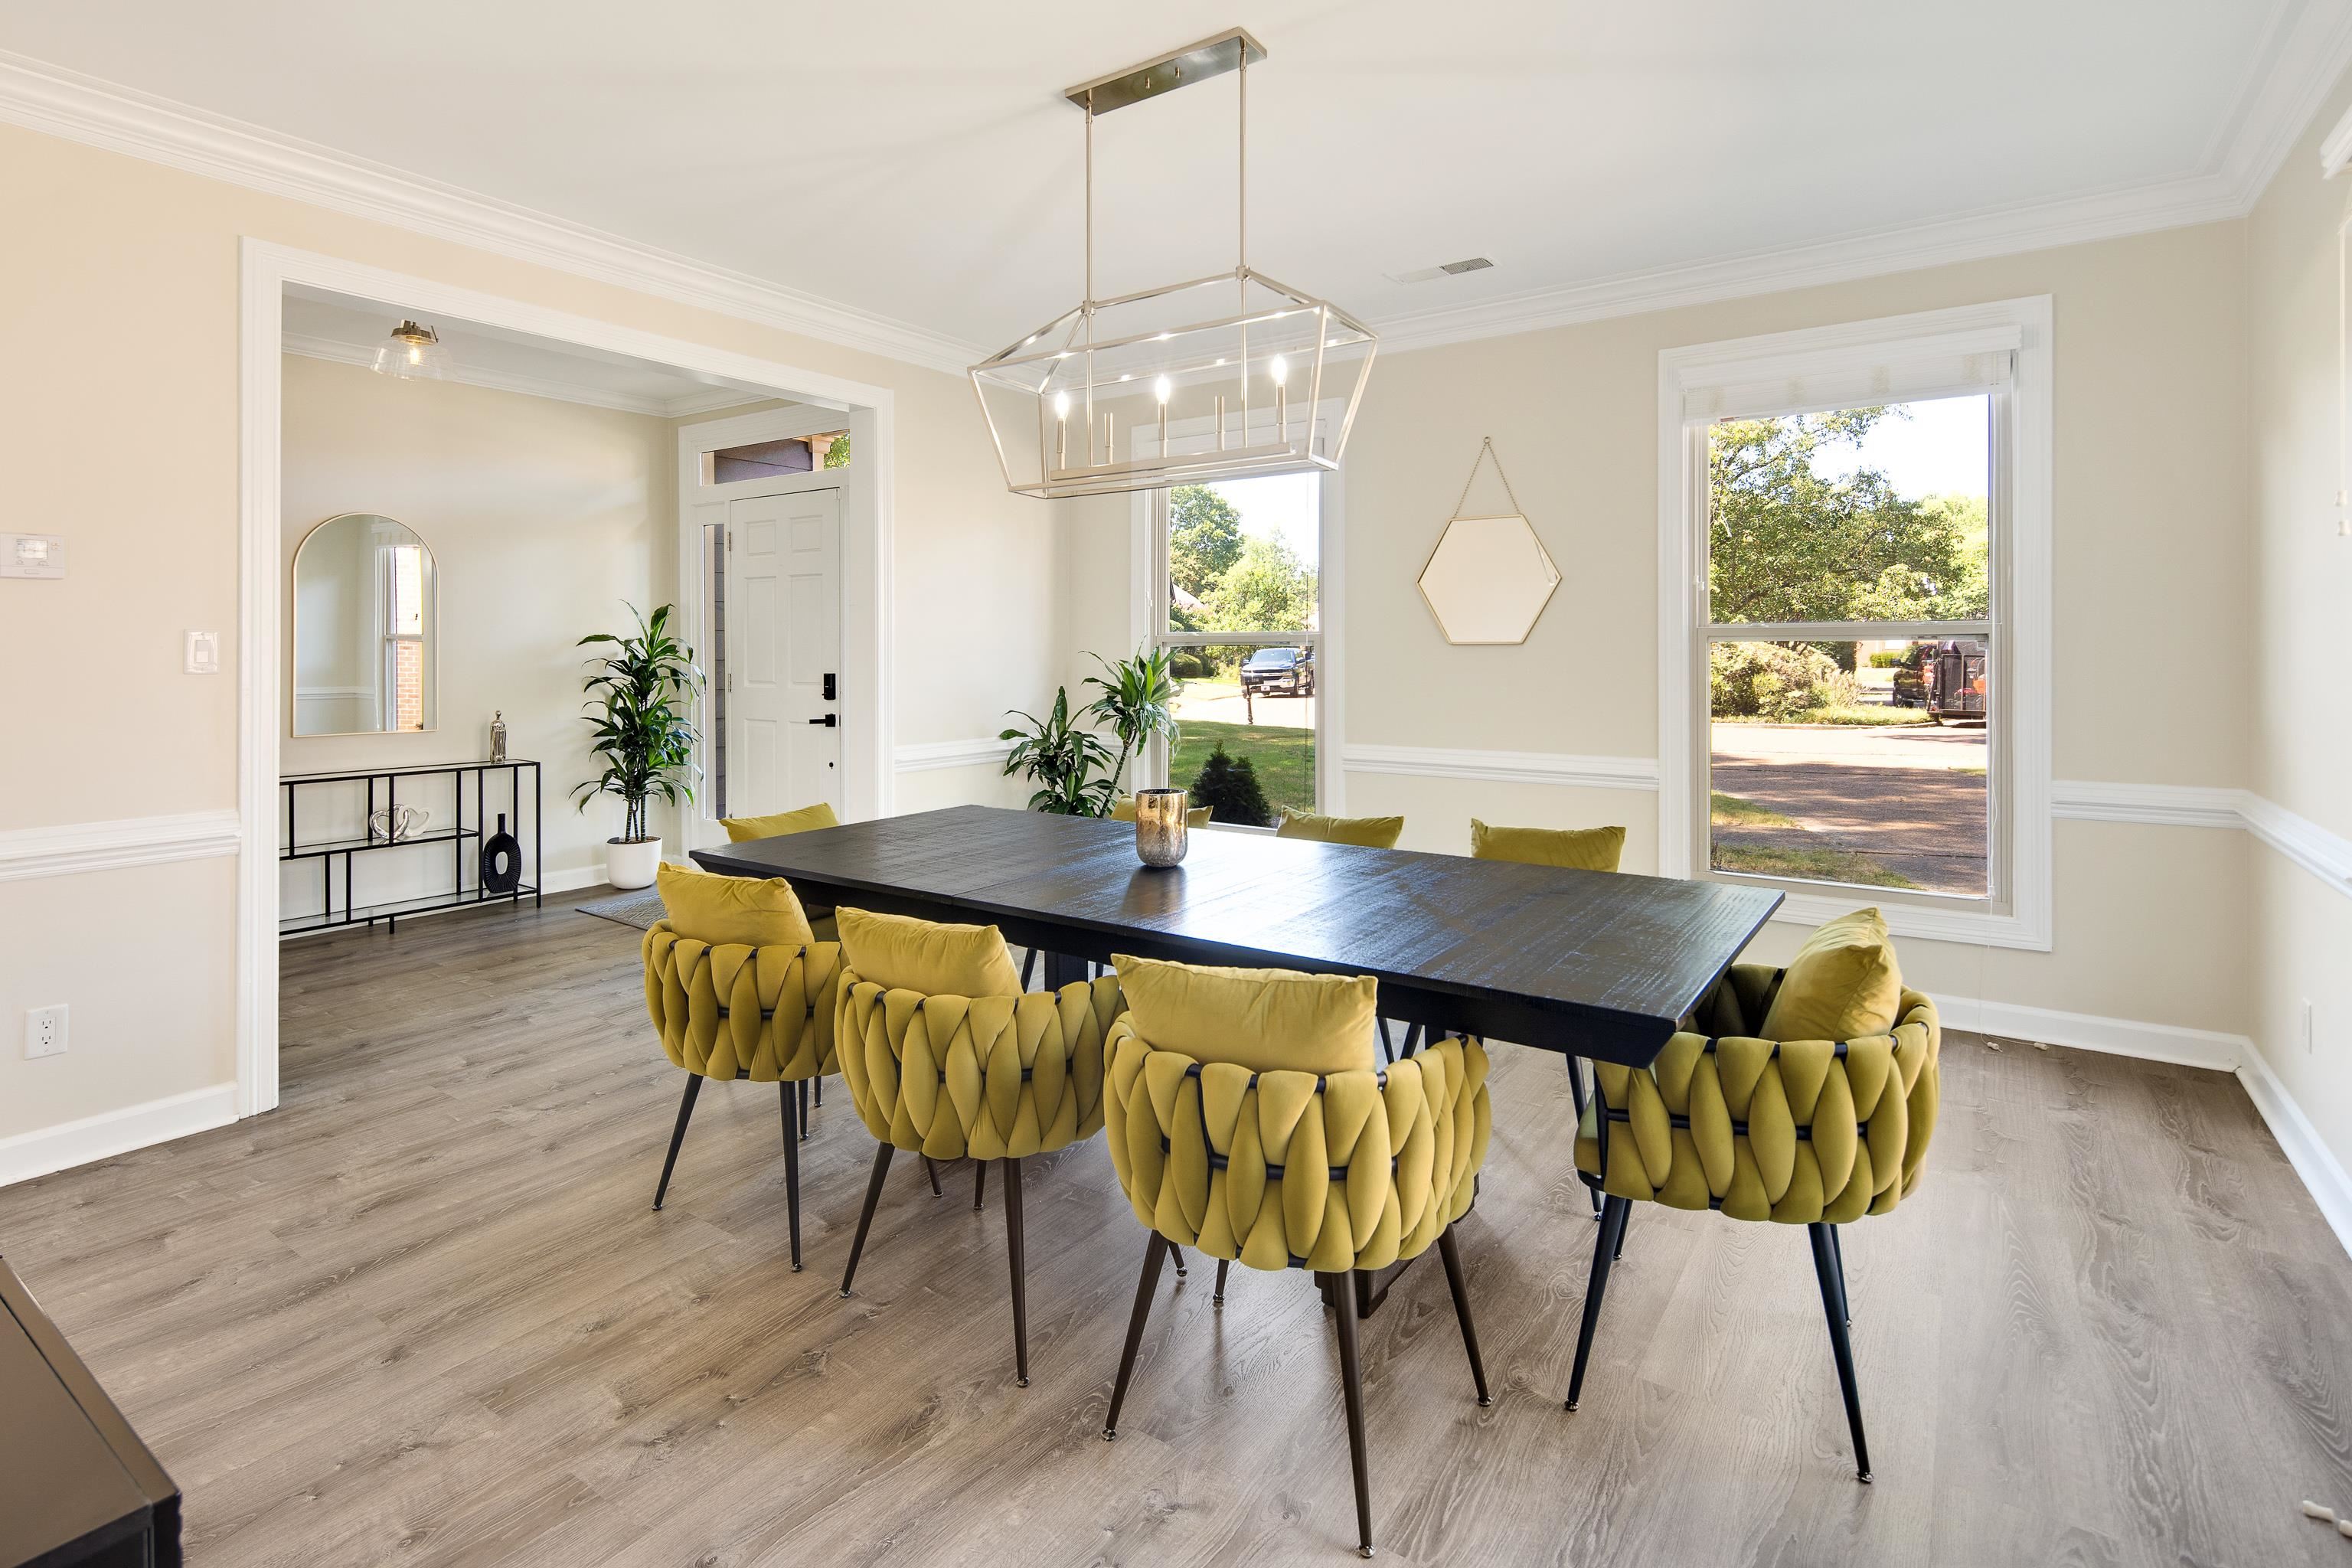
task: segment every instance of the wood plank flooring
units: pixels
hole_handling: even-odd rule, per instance
[[[1033,1387],[1014,1387],[998,1183],[975,1214],[968,1164],[943,1168],[945,1198],[899,1159],[850,1300],[835,1293],[874,1147],[836,1085],[802,1155],[808,1271],[790,1272],[775,1091],[738,1083],[706,1089],[665,1212],[648,1206],[680,1087],[644,1018],[634,931],[571,910],[468,913],[293,944],[283,956],[284,1106],[266,1118],[0,1192],[0,1246],[184,1489],[194,1564],[1237,1563],[1351,1561],[1352,1510],[1333,1342],[1308,1279],[1238,1271],[1219,1310],[1204,1267],[1163,1284],[1117,1444],[1099,1432],[1143,1246],[1100,1141],[1034,1163],[1027,1179]],[[1878,1484],[1857,1485],[1802,1230],[1640,1208],[1615,1275],[1580,1412],[1561,1411],[1594,1226],[1570,1171],[1569,1096],[1557,1058],[1496,1047],[1495,1148],[1462,1242],[1496,1404],[1477,1409],[1439,1268],[1415,1268],[1363,1333],[1376,1533],[1385,1561],[1411,1563],[2352,1563],[2352,1544],[2296,1514],[2306,1495],[2352,1510],[2352,1268],[2235,1082],[2216,1073],[1948,1037],[1942,1120],[1921,1194],[1846,1232],[1856,1347]]]

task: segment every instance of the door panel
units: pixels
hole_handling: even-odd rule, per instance
[[[730,613],[730,668],[735,683],[730,701],[727,793],[731,815],[763,815],[829,800],[838,811],[843,805],[840,729],[812,722],[837,710],[824,696],[824,677],[838,670],[840,656],[839,491],[827,489],[730,500],[728,503],[734,584]]]

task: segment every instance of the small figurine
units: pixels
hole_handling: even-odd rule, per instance
[[[508,731],[502,718],[502,710],[495,710],[490,731],[490,749],[489,761],[493,763],[504,763],[508,758]]]

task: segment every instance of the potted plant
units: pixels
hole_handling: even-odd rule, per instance
[[[1066,688],[1058,688],[1050,713],[1044,721],[1019,710],[1012,712],[1027,722],[1027,728],[1008,728],[1001,732],[1000,739],[1015,742],[1003,765],[1003,775],[1024,774],[1040,785],[1029,801],[1030,809],[1047,814],[1098,817],[1107,815],[1117,792],[1115,777],[1094,777],[1097,770],[1115,757],[1111,748],[1098,737],[1073,722]]]
[[[698,735],[687,714],[703,679],[688,647],[667,632],[674,606],[665,604],[647,617],[628,605],[639,624],[635,637],[592,634],[576,645],[611,644],[614,650],[591,659],[593,671],[584,681],[589,720],[597,733],[593,752],[605,763],[602,776],[575,786],[578,810],[597,795],[617,795],[625,805],[623,832],[607,842],[607,878],[615,888],[635,889],[652,884],[661,856],[661,839],[648,827],[647,805],[656,795],[671,805],[692,800],[693,747]]]
[[[1085,684],[1100,689],[1102,695],[1087,707],[1087,713],[1107,724],[1120,742],[1109,776],[1115,795],[1129,758],[1139,754],[1155,735],[1174,743],[1180,733],[1172,708],[1181,689],[1173,673],[1170,649],[1142,651],[1120,661],[1108,661],[1090,653],[1105,669],[1105,677],[1088,677]]]

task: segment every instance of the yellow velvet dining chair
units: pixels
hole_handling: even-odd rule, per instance
[[[719,819],[732,843],[747,842],[841,826],[832,804],[820,801],[813,805],[767,816]],[[823,1076],[803,1081],[799,1088],[800,1137],[806,1142],[812,1131],[811,1105],[823,1106]],[[830,908],[815,907],[807,910],[813,933],[816,941],[831,942],[838,940],[836,925]]]
[[[1320,815],[1286,805],[1280,808],[1276,837],[1385,849],[1394,848],[1405,826],[1402,816],[1346,817]]]
[[[778,1084],[782,1109],[792,1268],[802,1266],[798,1157],[798,1089],[836,1068],[834,1038],[841,952],[837,942],[817,940],[788,881],[715,875],[665,863],[657,868],[657,887],[667,912],[646,934],[641,944],[646,1006],[667,1058],[688,1074],[652,1206],[661,1210],[698,1095],[706,1078]]]
[[[1806,1226],[1860,1480],[1873,1479],[1849,1333],[1851,1316],[1839,1227],[1864,1217],[1890,1214],[1920,1183],[1939,1102],[1940,1024],[1931,1000],[1903,984],[1886,929],[1876,910],[1864,910],[1822,926],[1784,970],[1739,963],[1646,1069],[1597,1062],[1592,1102],[1580,1121],[1575,1155],[1581,1181],[1605,1196],[1565,1408],[1577,1410],[1605,1290],[1633,1203],[1650,1202],[1748,1221]]]
[[[964,1157],[1002,1164],[1017,1382],[1028,1385],[1022,1161],[1089,1139],[1103,1124],[1104,1040],[1118,1005],[1118,983],[1108,975],[1045,993],[1024,993],[1002,934],[995,927],[944,924],[845,908],[839,910],[843,956],[835,1028],[842,1073],[861,1119],[877,1140],[876,1158],[840,1289],[848,1297],[894,1152],[902,1148],[937,1161]]]
[[[1176,1247],[1195,1247],[1219,1260],[1220,1297],[1225,1267],[1313,1270],[1335,1319],[1361,1555],[1372,1555],[1371,1500],[1358,1340],[1359,1275],[1439,1248],[1480,1405],[1490,1403],[1453,1226],[1470,1206],[1492,1130],[1485,1052],[1475,1039],[1448,1039],[1383,1068],[1375,1058],[1376,981],[1279,971],[1206,968],[1121,956],[1114,959],[1127,1008],[1109,1027],[1106,1113],[1112,1162],[1134,1215],[1150,1234],[1104,1432],[1116,1438],[1162,1262]]]
[[[1493,826],[1475,817],[1471,819],[1472,858],[1609,873],[1619,871],[1626,830],[1622,825],[1577,829]],[[1581,1120],[1586,1107],[1585,1068],[1581,1058],[1568,1055],[1565,1058],[1574,1112]],[[1596,1217],[1601,1211],[1601,1198],[1596,1192],[1591,1197]]]

